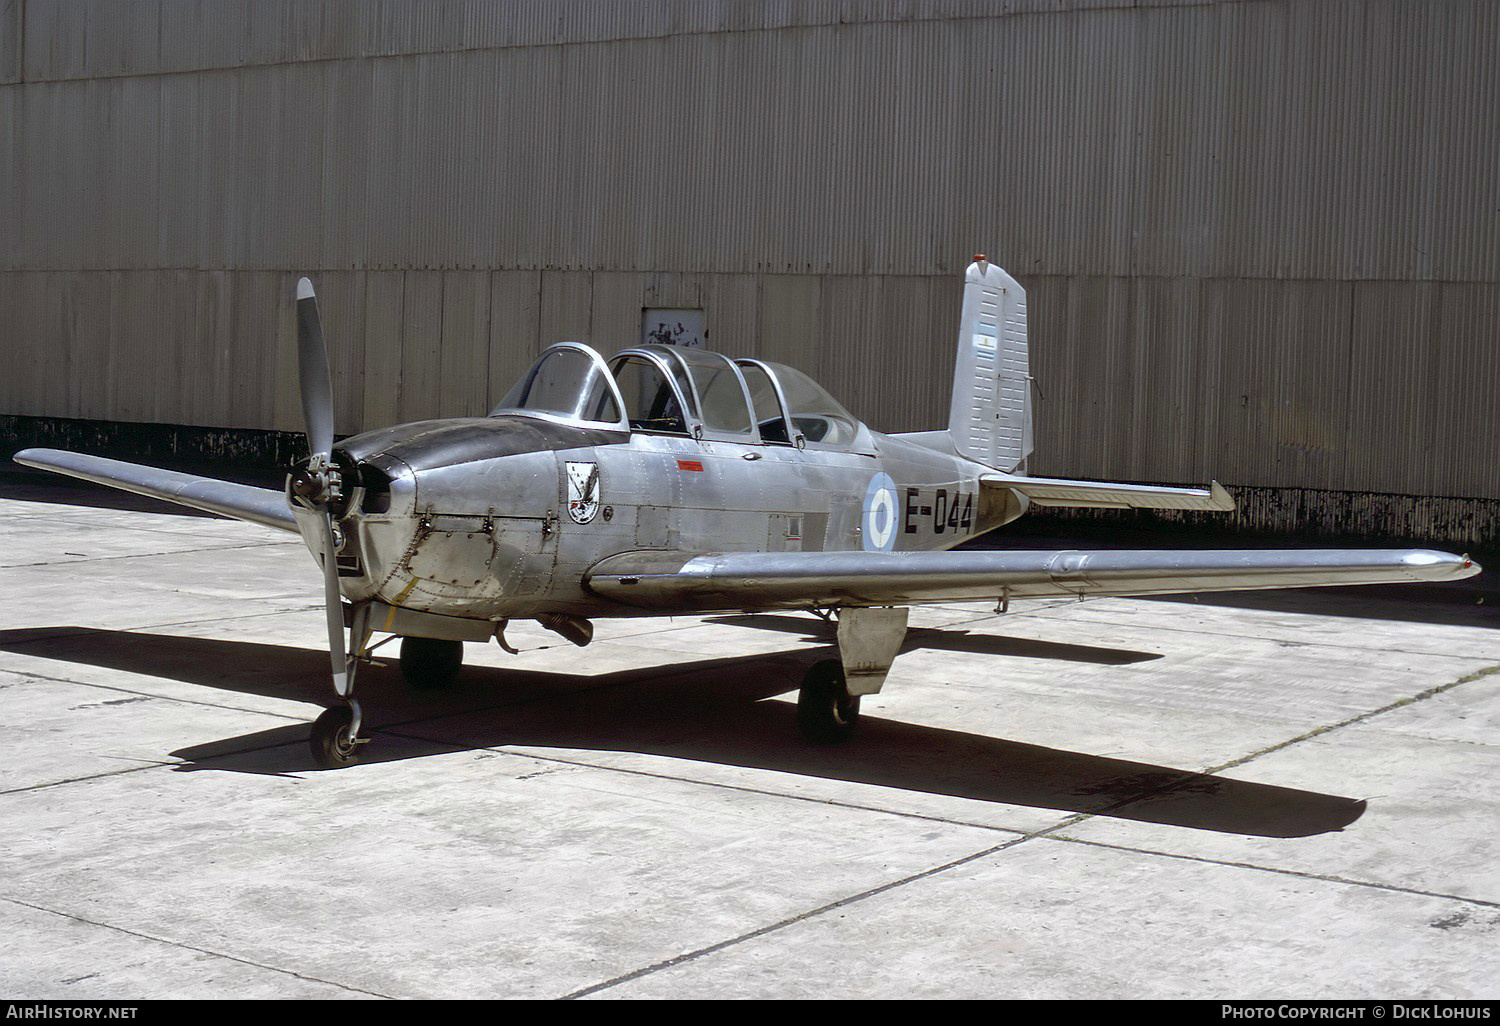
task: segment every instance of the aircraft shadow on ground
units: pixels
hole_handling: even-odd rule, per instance
[[[803,775],[964,799],[1257,836],[1298,837],[1339,830],[1361,817],[1366,805],[1360,800],[1081,753],[865,715],[853,741],[829,747],[811,746],[796,735],[794,703],[767,700],[794,691],[807,665],[830,654],[825,648],[747,657],[716,659],[588,676],[469,666],[457,686],[440,693],[411,691],[393,666],[364,667],[358,683],[372,737],[362,764],[379,764],[441,754],[506,747],[545,757],[553,750],[632,753]],[[139,673],[232,692],[327,704],[331,696],[325,652],[259,643],[68,627],[0,631],[0,650]],[[305,744],[309,726],[299,722],[175,751],[185,770],[219,770],[284,775],[315,770]]]
[[[1472,585],[1460,591],[1451,584],[1469,586],[1468,580],[1450,584],[1442,583],[1207,593],[1150,597],[1142,600],[1154,602],[1191,603],[1238,609],[1434,624],[1462,627],[1500,628],[1500,603],[1484,600],[1485,594]]]
[[[909,628],[900,651],[939,650],[991,655],[1036,658],[1107,665],[1124,665],[1163,658],[1159,653],[1071,644],[970,632],[956,628]],[[805,641],[832,645],[835,639],[836,624],[803,616],[761,613],[728,615],[705,618],[707,622],[797,634]]]

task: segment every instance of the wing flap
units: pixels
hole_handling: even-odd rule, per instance
[[[13,458],[17,463],[69,476],[284,531],[297,532],[297,526],[286,498],[282,492],[89,455],[51,449],[31,448],[17,453]]]
[[[586,577],[586,585],[598,595],[635,607],[689,611],[758,610],[815,606],[878,605],[993,599],[1000,597],[1122,596],[1383,583],[1456,580],[1480,572],[1469,558],[1420,548],[1395,550],[1029,551],[711,553],[629,552],[603,559]]]
[[[1024,494],[1035,506],[1155,509],[1173,509],[1218,512],[1234,511],[1235,502],[1226,489],[1216,481],[1207,489],[1041,478],[1004,474],[983,474],[980,479],[983,486],[1009,488]]]

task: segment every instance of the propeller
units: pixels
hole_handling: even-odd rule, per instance
[[[325,464],[330,460],[334,433],[334,419],[329,366],[315,293],[311,281],[305,276],[298,281],[297,304],[299,379],[304,419],[310,452],[315,459],[321,456]]]
[[[343,754],[343,758],[352,757],[360,724],[359,706],[352,698],[352,676],[346,649],[342,599],[337,566],[337,552],[341,542],[330,504],[341,495],[341,474],[332,459],[334,419],[329,366],[315,292],[308,277],[298,281],[297,298],[298,356],[300,393],[310,457],[306,466],[298,469],[291,477],[291,489],[302,504],[318,514],[323,554],[324,599],[332,679],[336,693],[348,703],[347,710],[329,710],[338,714],[327,726],[336,736],[331,741]],[[316,753],[318,728],[315,724],[314,748]]]

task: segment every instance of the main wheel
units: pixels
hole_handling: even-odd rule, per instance
[[[839,660],[824,660],[812,666],[804,678],[798,697],[797,721],[799,729],[806,739],[820,743],[829,743],[847,740],[854,730],[860,711],[860,698],[848,694],[843,666]]]
[[[401,642],[400,657],[400,667],[404,678],[411,687],[426,690],[435,690],[449,687],[455,682],[462,666],[463,645],[461,641],[441,640],[415,637],[404,637]]]
[[[313,722],[309,743],[314,760],[321,769],[334,769],[348,766],[358,762],[359,747],[351,731],[353,713],[349,706],[337,706],[326,710]]]

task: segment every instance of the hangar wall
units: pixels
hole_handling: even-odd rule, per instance
[[[612,350],[636,342],[643,307],[701,306],[714,348],[789,360],[816,374],[877,427],[899,431],[944,423],[961,273],[971,253],[983,249],[1028,287],[1039,396],[1035,472],[1144,481],[1225,481],[1247,498],[1244,524],[1494,541],[1500,501],[1500,437],[1493,428],[1500,374],[1500,207],[1492,112],[1500,108],[1500,6],[1486,0],[1160,2],[1109,0],[665,0],[629,4],[587,0],[0,0],[0,414],[287,430],[298,427],[291,295],[299,273],[317,278],[333,355],[340,432],[402,419],[485,412],[542,344],[569,336]]]

